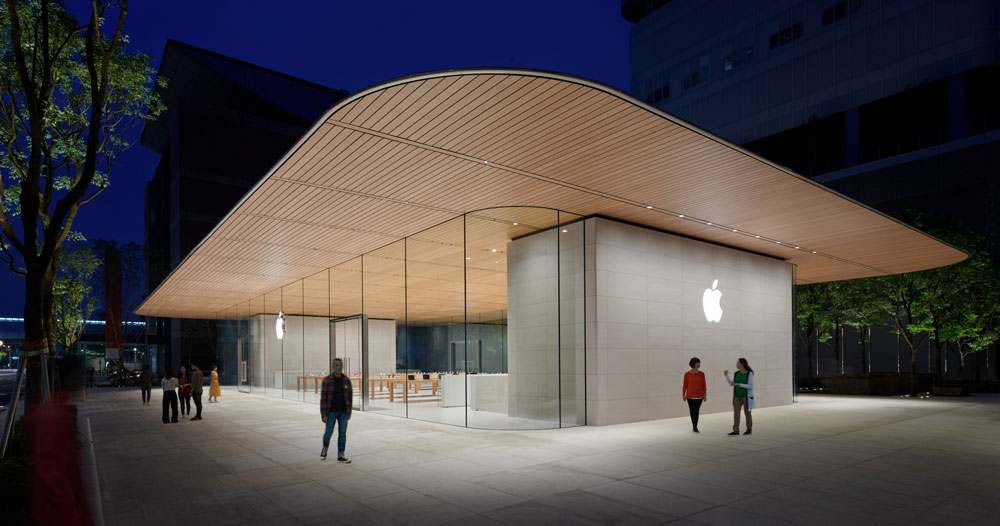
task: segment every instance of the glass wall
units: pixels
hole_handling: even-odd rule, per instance
[[[354,385],[354,409],[454,425],[491,429],[536,429],[575,426],[586,424],[585,223],[579,216],[550,209],[526,207],[504,207],[468,213],[269,292],[219,314],[220,318],[236,320],[233,349],[247,348],[245,385],[251,393],[318,404],[322,378],[330,373],[333,358],[341,358]]]

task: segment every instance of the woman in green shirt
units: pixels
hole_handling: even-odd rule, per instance
[[[734,387],[733,401],[734,415],[734,422],[733,431],[727,435],[731,436],[738,436],[740,425],[740,409],[742,408],[746,417],[746,430],[743,435],[750,435],[752,431],[752,419],[751,412],[754,407],[754,374],[752,369],[745,358],[739,358],[737,364],[737,371],[731,380],[728,374],[728,370],[724,370],[724,376],[729,384]]]

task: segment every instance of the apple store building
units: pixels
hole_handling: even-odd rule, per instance
[[[966,254],[909,226],[851,200],[614,89],[577,77],[535,71],[479,69],[437,72],[393,80],[356,93],[335,105],[255,186],[137,310],[140,315],[218,319],[223,369],[229,370],[238,392],[318,404],[320,385],[337,357],[354,384],[355,410],[484,429],[533,429],[612,424],[685,416],[680,384],[691,356],[700,358],[712,394],[702,412],[732,411],[723,371],[745,356],[754,369],[757,407],[790,404],[793,398],[794,285],[920,270],[961,261]]]

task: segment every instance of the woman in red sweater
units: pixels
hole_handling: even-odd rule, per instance
[[[699,370],[700,366],[700,360],[694,356],[689,362],[690,370],[684,374],[682,393],[682,399],[688,403],[693,427],[693,432],[698,433],[698,424],[700,407],[702,403],[707,400],[707,386],[704,373]]]

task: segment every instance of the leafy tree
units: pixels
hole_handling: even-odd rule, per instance
[[[824,310],[820,312],[819,329],[827,335],[823,342],[831,346],[834,352],[835,368],[838,375],[844,375],[843,361],[842,357],[844,328],[849,325],[850,299],[848,295],[849,289],[846,281],[838,281],[819,284],[817,286],[821,287],[826,297],[826,302]]]
[[[926,286],[925,297],[927,316],[919,329],[928,333],[936,351],[936,370],[938,378],[944,378],[942,367],[942,352],[950,343],[957,344],[957,339],[967,337],[984,319],[979,318],[989,307],[971,299],[975,287],[988,287],[990,260],[989,254],[982,249],[983,239],[965,228],[957,225],[939,225],[925,226],[923,218],[918,215],[915,220],[916,224],[927,232],[968,252],[971,256],[967,260],[949,266],[926,270],[919,273]]]
[[[884,318],[871,292],[873,283],[871,279],[864,278],[840,282],[840,298],[845,312],[846,324],[854,328],[857,332],[861,349],[862,367],[863,374],[868,374],[870,370],[870,344],[871,328],[884,323]]]
[[[805,345],[807,350],[809,383],[812,387],[814,376],[813,347],[829,338],[829,332],[823,330],[825,320],[821,312],[828,299],[827,289],[825,284],[796,285],[796,319],[798,323],[798,335],[801,342]]]
[[[83,332],[85,324],[95,309],[99,297],[93,294],[93,275],[102,262],[91,247],[80,244],[64,245],[59,272],[54,285],[54,302],[53,306],[56,322],[58,343],[66,350],[72,350]]]
[[[127,51],[128,37],[122,34],[129,0],[92,0],[88,21],[80,25],[60,4],[47,0],[20,1],[6,0],[0,8],[0,197],[0,240],[5,262],[14,273],[25,276],[24,349],[28,355],[29,401],[40,396],[39,378],[42,355],[55,347],[54,288],[64,245],[80,207],[92,201],[108,186],[112,169],[118,157],[138,140],[143,118],[155,118],[163,109],[153,89],[154,72],[147,54]],[[105,33],[104,19],[114,19],[110,35]]]
[[[926,340],[929,334],[926,330],[929,316],[927,291],[935,276],[919,272],[907,273],[871,278],[873,299],[878,310],[890,323],[890,332],[899,335],[906,344],[909,352],[909,381],[911,394],[916,394],[917,384],[916,379],[917,353],[920,347]]]
[[[953,344],[950,348],[959,360],[958,379],[964,379],[965,360],[969,355],[986,349],[1000,339],[1000,329],[997,324],[1000,320],[1000,274],[984,249],[978,247],[970,251],[970,257],[967,261],[957,264],[955,274],[959,276],[954,293],[950,296],[955,300],[951,308],[955,314],[942,329],[942,337]]]

